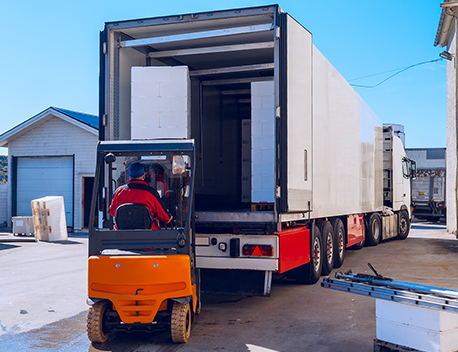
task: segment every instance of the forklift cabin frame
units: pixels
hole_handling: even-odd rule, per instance
[[[195,151],[194,153],[194,140],[185,140],[169,141],[162,140],[158,141],[112,141],[108,142],[100,141],[97,147],[97,163],[94,188],[92,197],[89,232],[89,256],[103,255],[104,250],[122,250],[126,251],[135,250],[149,249],[148,255],[158,254],[163,255],[165,250],[167,255],[180,254],[186,254],[190,256],[193,270],[195,269],[195,233],[193,229],[194,221],[192,215],[194,211],[193,207],[194,201],[193,196]],[[112,188],[111,181],[107,187],[103,185],[105,167],[110,172],[111,164],[105,163],[104,158],[109,152],[115,155],[155,155],[170,156],[175,155],[188,156],[191,164],[189,186],[188,209],[185,227],[179,228],[152,230],[113,230],[113,221],[108,211],[111,200]],[[96,211],[104,215],[103,228],[95,227]],[[192,275],[194,279],[194,271]]]

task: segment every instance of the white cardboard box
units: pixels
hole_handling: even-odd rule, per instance
[[[274,96],[274,81],[268,81],[266,82],[252,82],[251,85],[251,151],[251,170],[252,174],[251,183],[251,202],[256,203],[264,202],[273,203],[275,200],[275,180],[274,176],[275,170],[275,138],[275,119]]]
[[[131,137],[133,140],[165,138],[190,138],[190,80],[188,66],[175,66],[171,67],[167,66],[152,66],[150,67],[132,67],[131,72]]]
[[[31,201],[32,212],[33,216],[34,233],[36,238],[41,241],[63,241],[68,239],[64,204],[64,200],[62,196],[49,196],[37,199]]]
[[[458,351],[458,314],[449,312],[380,299],[376,299],[376,333],[377,339],[426,352],[454,352]]]

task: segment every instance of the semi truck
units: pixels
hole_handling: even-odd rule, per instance
[[[392,126],[385,126],[349,84],[314,45],[311,33],[277,5],[108,22],[100,35],[100,144],[94,200],[96,204],[90,227],[90,242],[103,243],[102,234],[113,233],[113,220],[108,211],[115,188],[126,182],[126,170],[131,162],[140,160],[149,169],[160,163],[167,186],[154,184],[172,213],[191,213],[188,238],[193,241],[191,258],[203,291],[269,296],[273,275],[283,275],[300,283],[312,283],[343,264],[346,248],[373,245],[390,238],[405,239],[409,234],[411,214],[410,180],[415,173],[415,163],[407,158],[403,145]],[[182,142],[194,149],[195,157],[192,163],[185,161],[186,167],[194,176],[192,188],[174,180],[169,152],[179,155]],[[103,161],[115,149],[124,151],[123,162],[114,167]],[[183,210],[183,198],[193,202]],[[93,255],[102,250],[100,246],[91,247]]]
[[[417,177],[412,183],[412,213],[415,218],[422,219],[432,222],[436,222],[446,217],[446,148],[407,148],[406,152],[409,158],[416,160],[417,164]]]

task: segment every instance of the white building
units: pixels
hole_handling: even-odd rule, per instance
[[[406,153],[408,158],[417,162],[417,169],[446,169],[446,148],[406,148]]]
[[[11,216],[32,216],[30,201],[34,199],[46,196],[64,196],[67,226],[79,229],[87,226],[95,171],[96,146],[98,139],[98,117],[93,115],[85,114],[59,108],[50,107],[8,131],[0,135],[0,147],[8,147],[8,220],[11,227]]]
[[[441,56],[447,59],[447,126],[446,169],[447,169],[446,180],[447,225],[447,232],[458,235],[457,210],[457,203],[458,199],[457,194],[458,189],[457,184],[457,140],[458,111],[457,106],[458,101],[457,72],[456,68],[458,55],[457,48],[456,23],[456,16],[458,16],[458,2],[450,0],[445,0],[442,5],[442,11],[434,45],[447,48],[441,55]]]

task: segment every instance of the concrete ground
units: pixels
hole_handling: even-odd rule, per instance
[[[312,285],[298,285],[292,281],[283,279],[274,281],[271,297],[244,297],[204,295],[202,314],[196,318],[190,341],[184,345],[173,344],[167,331],[152,333],[116,334],[107,343],[91,345],[86,337],[85,328],[87,307],[85,303],[86,290],[87,235],[70,235],[68,243],[0,242],[0,280],[1,284],[0,295],[0,351],[130,351],[134,352],[173,351],[246,351],[258,352],[281,351],[320,351],[365,352],[373,351],[373,341],[375,337],[375,299],[321,288],[319,283]],[[458,239],[446,233],[445,225],[419,222],[413,224],[410,236],[404,241],[388,241],[377,246],[348,251],[343,266],[338,271],[351,270],[360,273],[370,273],[367,263],[371,263],[381,274],[398,280],[449,288],[458,290]]]
[[[87,277],[87,233],[79,234],[69,234],[69,241],[53,242],[45,242],[35,241],[33,237],[19,236],[13,236],[8,233],[0,233],[0,298],[0,336],[4,334],[24,332],[41,327],[47,324],[75,315],[87,309],[86,301],[87,293],[86,283]]]

